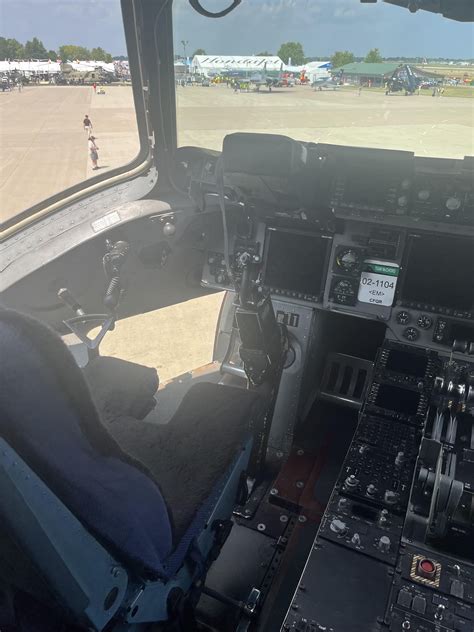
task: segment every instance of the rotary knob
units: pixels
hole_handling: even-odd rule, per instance
[[[409,323],[410,321],[410,314],[408,311],[402,310],[397,313],[396,317],[396,321],[398,324],[405,325]]]
[[[347,524],[340,520],[335,518],[331,521],[330,526],[330,530],[332,531],[338,535],[342,536],[343,535],[347,532]]]
[[[419,336],[419,334],[418,330],[414,327],[408,327],[403,331],[403,335],[408,341],[412,342],[417,340]]]
[[[452,196],[447,199],[446,204],[446,209],[451,212],[459,210],[461,206],[461,200],[456,196]]]
[[[351,490],[355,490],[359,485],[359,481],[358,480],[354,475],[350,475],[345,479],[344,483],[344,487]]]
[[[432,318],[424,314],[422,314],[418,317],[417,321],[417,325],[422,329],[426,330],[430,329],[433,323],[433,322]]]

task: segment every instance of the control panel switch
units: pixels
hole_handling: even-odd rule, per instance
[[[438,605],[435,612],[435,619],[438,621],[442,621],[444,617],[445,610],[445,606],[442,604],[438,604]]]
[[[333,519],[330,524],[330,530],[337,534],[342,536],[343,535],[347,532],[347,525],[342,521],[338,519]]]
[[[416,595],[413,599],[412,606],[412,610],[420,614],[424,614],[426,610],[426,600],[423,596]]]
[[[455,579],[451,581],[450,594],[454,596],[455,597],[462,599],[464,598],[464,585],[459,579]]]
[[[394,490],[386,490],[384,496],[384,500],[387,504],[392,505],[396,504],[399,498],[399,494],[398,493],[393,491]]]
[[[436,572],[436,564],[431,560],[426,558],[422,558],[418,563],[416,572],[419,577],[421,577],[432,580],[435,578]]]
[[[397,467],[401,467],[404,464],[405,460],[405,456],[403,451],[399,451],[395,459],[395,464]]]
[[[409,591],[402,589],[401,591],[400,589],[397,599],[397,604],[407,609],[411,609],[412,599],[412,595]]]
[[[359,534],[355,532],[351,539],[351,543],[355,545],[356,546],[360,546],[361,542],[361,539]]]
[[[381,536],[378,542],[378,549],[383,553],[388,553],[390,552],[391,542],[389,537],[387,536]]]

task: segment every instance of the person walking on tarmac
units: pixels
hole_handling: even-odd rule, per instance
[[[97,85],[95,81],[92,85],[94,92],[95,94],[96,92]]]
[[[88,114],[87,113],[84,117],[83,124],[84,129],[87,133],[88,131],[88,137],[90,137],[92,129],[92,123],[88,116]]]
[[[93,170],[95,170],[99,169],[97,162],[98,162],[98,151],[99,149],[95,142],[95,140],[96,140],[94,136],[89,136],[88,145]]]

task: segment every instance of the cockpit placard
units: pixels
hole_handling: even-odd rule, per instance
[[[385,262],[374,260],[365,260],[361,274],[358,295],[358,301],[377,305],[388,306],[392,306],[394,301],[395,293],[399,271],[399,266],[391,262]]]

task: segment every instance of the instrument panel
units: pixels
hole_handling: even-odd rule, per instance
[[[255,143],[255,135],[238,134],[238,144],[231,139],[225,143],[223,157],[232,168],[224,183],[231,190],[235,179],[241,195],[252,195],[253,218],[245,239],[230,234],[231,258],[249,247],[262,260],[257,284],[275,298],[310,306],[380,320],[387,324],[387,337],[402,342],[446,352],[454,348],[456,353],[474,355],[474,160],[451,160],[418,158],[409,152],[318,145],[306,146],[306,154],[300,150],[304,144],[280,136],[279,151],[287,154],[287,175],[275,185],[265,169],[259,174],[257,163],[248,170],[244,152],[248,136]],[[224,261],[222,244],[213,243],[206,255],[201,283],[209,287],[232,289]],[[277,185],[278,195],[260,200],[254,198],[264,181],[267,192]],[[270,137],[268,151],[273,141]]]

